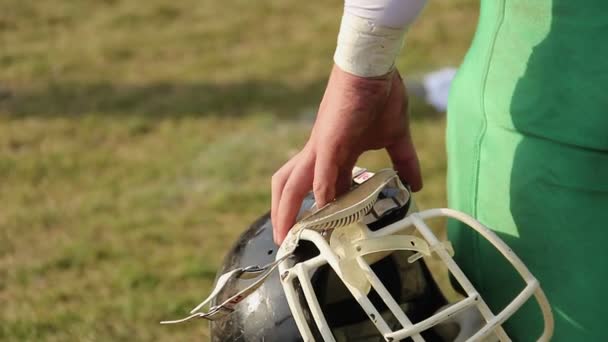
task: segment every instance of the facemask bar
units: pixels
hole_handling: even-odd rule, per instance
[[[298,263],[291,268],[284,263],[279,264],[281,279],[288,303],[304,341],[314,342],[312,333],[307,323],[303,309],[299,302],[299,297],[293,284],[294,279],[298,279],[312,315],[325,342],[336,342],[322,311],[310,280],[314,272],[321,266],[329,264],[343,282],[345,277],[340,270],[338,257],[331,249],[328,243],[320,233],[310,230],[302,230],[300,239],[312,242],[320,250],[320,255],[304,262]],[[368,298],[365,293],[345,282],[344,283],[355,299],[364,309],[376,327],[383,336],[392,332],[387,323]],[[420,337],[420,339],[414,339],[415,342],[425,341]],[[411,325],[406,316],[405,323]]]
[[[523,263],[499,237],[475,219],[461,212],[449,209],[432,209],[417,213],[413,213],[401,220],[374,232],[368,230],[366,240],[387,237],[414,227],[428,244],[428,249],[436,253],[465,291],[467,295],[464,299],[449,306],[443,310],[420,322],[412,324],[397,303],[372,270],[361,254],[356,257],[358,264],[365,273],[372,286],[378,293],[392,313],[404,328],[392,332],[382,317],[363,292],[348,284],[339,266],[339,258],[321,234],[311,230],[302,230],[300,238],[312,242],[320,250],[320,255],[314,258],[289,267],[288,262],[280,262],[279,268],[288,303],[292,311],[298,328],[306,341],[313,341],[312,334],[305,318],[303,309],[299,302],[299,297],[293,285],[293,280],[297,278],[301,285],[303,293],[317,326],[325,341],[335,341],[315,295],[310,279],[315,270],[325,264],[329,264],[367,314],[386,341],[396,341],[410,337],[416,342],[424,341],[420,333],[446,320],[451,316],[474,305],[487,323],[467,341],[478,341],[494,333],[502,341],[511,341],[501,325],[519,309],[533,294],[541,309],[545,325],[543,333],[537,341],[549,341],[553,333],[554,323],[549,303],[538,282]],[[499,314],[494,315],[488,306],[451,256],[445,242],[440,242],[424,221],[436,217],[448,217],[461,221],[484,237],[510,262],[526,283],[525,287]],[[407,249],[391,246],[392,250]],[[281,249],[276,257],[281,258]],[[418,252],[425,254],[423,248]]]
[[[537,280],[514,252],[494,233],[478,221],[466,214],[452,209],[441,208],[428,210],[412,214],[405,219],[388,226],[378,232],[384,235],[390,235],[414,225],[420,233],[447,266],[449,270],[463,288],[467,294],[467,299],[455,304],[436,315],[447,317],[447,310],[469,299],[474,299],[477,307],[487,323],[473,336],[468,340],[476,341],[488,336],[494,330],[501,340],[508,340],[506,334],[501,333],[501,325],[519,309],[533,294],[541,310],[544,321],[544,331],[538,341],[547,341],[551,338],[554,327],[553,317],[549,303]],[[446,217],[458,220],[475,230],[487,240],[510,262],[526,283],[525,287],[499,314],[494,315],[460,268],[446,250],[440,248],[441,243],[424,221],[435,217]],[[406,332],[395,332],[392,337],[399,339],[404,338]]]

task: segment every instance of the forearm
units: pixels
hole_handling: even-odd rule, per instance
[[[426,0],[345,0],[345,6],[334,60],[337,66],[343,70],[357,76],[366,77],[374,77],[384,75],[393,70],[395,60],[402,48],[405,31],[424,7]]]

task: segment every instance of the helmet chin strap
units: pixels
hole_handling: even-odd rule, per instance
[[[263,284],[275,268],[294,253],[299,243],[302,232],[307,229],[314,230],[328,237],[336,245],[344,251],[343,266],[348,273],[353,275],[352,282],[369,291],[369,282],[357,262],[355,257],[362,256],[369,258],[373,254],[388,253],[386,246],[396,246],[392,249],[412,250],[416,252],[412,257],[411,263],[424,255],[430,255],[431,250],[424,240],[413,236],[404,236],[372,239],[367,241],[361,241],[354,247],[352,232],[357,231],[362,232],[362,222],[373,222],[390,210],[403,206],[410,200],[409,192],[401,183],[393,170],[383,170],[375,175],[363,169],[357,168],[353,170],[354,182],[359,185],[336,200],[306,216],[295,224],[280,247],[281,252],[275,261],[263,266],[256,265],[232,270],[219,277],[211,294],[191,311],[191,315],[181,319],[162,321],[161,324],[170,324],[181,323],[194,318],[202,318],[213,321],[221,318],[233,312],[234,306],[249,296]],[[257,279],[253,283],[218,305],[210,307],[206,312],[198,312],[218,296],[230,281]],[[380,193],[386,189],[391,194],[389,198],[379,199]]]
[[[204,318],[213,321],[221,318],[233,312],[234,306],[247,297],[261,286],[279,263],[286,259],[291,255],[286,255],[264,266],[251,266],[244,268],[235,269],[224,274],[218,278],[215,288],[209,296],[202,302],[190,311],[191,315],[181,319],[173,320],[161,321],[160,324],[173,324],[185,322],[193,318]],[[226,286],[230,281],[236,279],[240,280],[257,279],[256,281],[244,289],[235,294],[220,304],[209,308],[208,312],[196,312],[209,304]]]

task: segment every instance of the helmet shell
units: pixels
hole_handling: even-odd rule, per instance
[[[274,271],[259,289],[239,303],[235,312],[211,323],[211,342],[218,342],[232,341],[237,342],[246,341],[291,342],[302,341],[284,294],[278,272]],[[223,265],[218,271],[216,279],[221,275],[233,269],[256,265],[265,265],[274,261],[278,249],[273,240],[273,231],[270,214],[267,213],[254,222],[237,240],[226,256]],[[235,293],[249,285],[251,281],[237,280],[232,280],[210,305],[216,305],[222,302]],[[310,209],[314,203],[313,195],[308,195],[302,204],[300,214]]]

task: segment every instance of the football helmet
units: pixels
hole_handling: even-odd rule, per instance
[[[322,208],[316,208],[312,194],[304,200],[296,223],[278,250],[273,242],[271,221],[268,214],[256,221],[240,238],[228,254],[216,280],[215,288],[209,297],[192,311],[192,315],[180,320],[163,322],[174,323],[197,317],[210,319],[212,341],[444,341],[511,341],[501,325],[510,317],[533,295],[541,309],[545,326],[539,341],[548,341],[553,334],[553,318],[549,303],[538,282],[512,250],[490,230],[468,215],[448,208],[417,211],[410,192],[393,170],[383,170],[375,174],[357,168],[353,173],[354,186],[349,192]],[[476,231],[498,249],[524,279],[526,286],[501,312],[494,314],[452,257],[454,253],[451,244],[424,221],[438,217],[445,217],[461,221]],[[198,312],[202,307],[209,305],[208,312]]]

